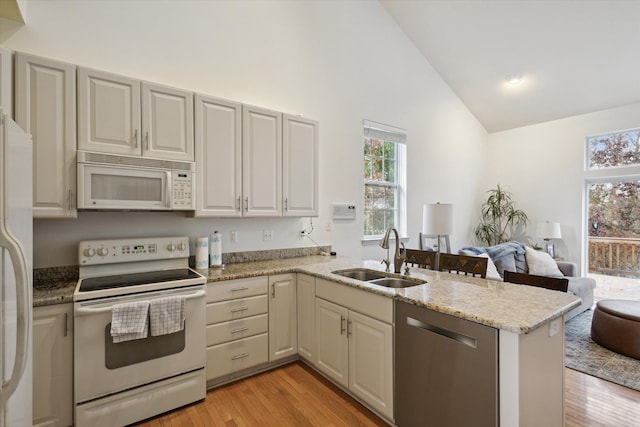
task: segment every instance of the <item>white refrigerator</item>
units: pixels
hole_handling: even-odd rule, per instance
[[[32,264],[33,242],[32,205],[32,138],[4,113],[0,105],[0,302],[0,427],[32,427]]]

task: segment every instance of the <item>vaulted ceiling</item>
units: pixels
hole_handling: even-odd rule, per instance
[[[447,83],[490,133],[640,102],[640,1],[632,0],[379,0],[383,6]],[[504,78],[512,74],[522,74],[523,80],[519,85],[509,85]]]

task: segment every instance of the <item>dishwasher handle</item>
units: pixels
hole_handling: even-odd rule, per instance
[[[411,317],[407,317],[406,320],[407,325],[431,332],[450,339],[475,349],[477,346],[477,338],[466,335],[430,324],[424,322],[417,319]]]

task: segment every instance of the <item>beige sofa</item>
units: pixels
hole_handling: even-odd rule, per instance
[[[523,273],[530,273],[526,262],[524,245],[518,242],[512,241],[489,247],[465,247],[460,249],[459,253],[469,255],[478,255],[482,253],[487,253],[501,276],[504,270],[515,271]],[[565,316],[565,322],[593,306],[594,300],[594,291],[596,284],[594,279],[587,277],[577,277],[578,272],[576,263],[556,260],[559,269],[568,280],[568,289],[567,291],[579,297],[582,301],[581,305],[568,312]]]

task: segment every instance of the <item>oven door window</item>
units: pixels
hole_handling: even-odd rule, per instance
[[[115,369],[155,359],[182,352],[185,347],[185,330],[166,335],[152,336],[150,335],[146,338],[127,341],[117,343],[113,343],[113,338],[110,333],[111,327],[111,322],[105,328],[104,332],[105,340],[105,367],[108,369]]]

